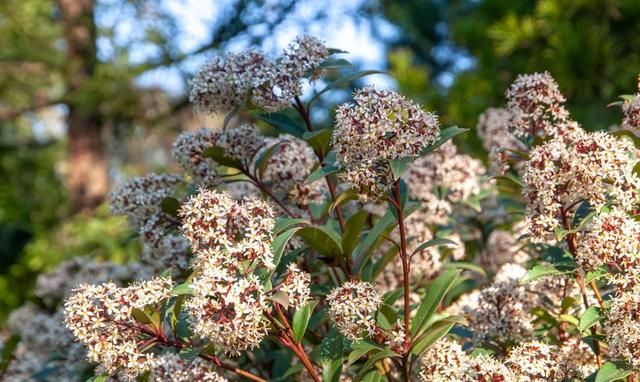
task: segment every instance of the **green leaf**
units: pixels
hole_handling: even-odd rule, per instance
[[[163,198],[160,204],[162,211],[174,217],[178,215],[178,212],[180,208],[180,203],[176,198],[170,197],[166,197],[164,198]]]
[[[570,233],[570,232],[566,230],[559,226],[555,226],[554,229],[554,231],[556,238],[557,241],[563,241],[566,236],[566,235]]]
[[[265,113],[257,116],[257,119],[261,120],[267,123],[277,129],[281,131],[292,135],[298,138],[302,138],[306,130],[303,126],[290,117],[283,113]]]
[[[412,256],[428,248],[433,246],[450,245],[458,246],[460,244],[458,243],[453,241],[445,238],[435,238],[433,239],[428,241],[421,244],[413,251]]]
[[[241,162],[237,160],[226,155],[224,148],[216,146],[206,149],[203,153],[204,157],[213,159],[216,162],[222,165],[238,169],[242,168]]]
[[[377,74],[385,74],[385,75],[389,74],[383,71],[373,70],[366,70],[362,71],[350,72],[343,75],[337,79],[330,83],[316,94],[315,94],[309,102],[309,106],[314,102],[323,94],[331,90],[339,87],[344,85],[348,85],[352,82],[359,78],[370,75]]]
[[[202,348],[198,347],[194,348],[185,348],[179,351],[179,357],[189,363],[193,362],[200,354],[202,350]]]
[[[302,227],[294,227],[282,233],[274,238],[272,243],[273,259],[274,266],[277,267],[281,260],[285,248],[287,244],[293,235],[298,231],[302,229]]]
[[[446,128],[440,132],[439,139],[435,142],[421,151],[420,156],[423,156],[435,150],[454,137],[468,131],[468,129],[463,129],[456,126],[451,126]]]
[[[600,307],[591,306],[585,311],[579,321],[578,328],[581,332],[583,332],[595,325],[600,321],[604,320],[604,315]]]
[[[328,257],[332,257],[341,254],[341,236],[333,228],[326,226],[312,225],[314,226],[308,226],[303,228],[298,231],[298,236],[304,239],[305,243],[315,250],[319,253]]]
[[[275,225],[272,231],[273,234],[276,235],[282,232],[288,228],[295,225],[304,224],[308,224],[309,222],[308,220],[299,218],[292,218],[280,217],[276,219]]]
[[[131,314],[135,320],[143,324],[150,324],[152,323],[152,319],[141,309],[137,308],[133,308],[131,312]]]
[[[311,132],[305,132],[303,135],[303,139],[317,152],[323,153],[327,153],[328,151],[332,135],[332,129],[324,129]]]
[[[450,316],[435,322],[420,336],[415,340],[411,350],[413,354],[420,356],[423,352],[427,350],[440,339],[446,335],[456,324],[466,324],[466,319],[461,316]]]
[[[537,265],[527,272],[523,278],[520,281],[521,284],[526,284],[546,277],[558,275],[568,274],[572,273],[575,269],[575,263],[557,263],[559,264],[547,265]]]
[[[323,61],[319,64],[317,68],[320,69],[325,69],[329,70],[334,69],[339,69],[352,67],[352,65],[348,60],[341,58],[330,58]]]
[[[322,374],[323,382],[338,382],[343,364],[343,358],[345,339],[339,334],[335,328],[331,328],[320,344],[320,357],[322,368]]]
[[[0,376],[6,371],[10,364],[13,358],[14,353],[17,348],[20,341],[20,336],[16,334],[12,335],[4,341],[0,355]]]
[[[317,304],[317,301],[313,300],[309,301],[303,306],[296,310],[293,317],[292,324],[292,328],[294,335],[294,339],[296,343],[300,342],[304,336],[313,310]]]
[[[99,376],[95,376],[87,379],[85,382],[103,382],[107,381],[108,376],[101,375]]]
[[[585,278],[585,284],[590,284],[592,281],[597,280],[607,275],[608,273],[607,269],[601,268],[597,268],[592,271],[587,273],[587,274]]]
[[[395,180],[399,179],[408,168],[410,167],[414,160],[413,158],[401,158],[399,159],[389,160],[388,162]]]
[[[464,262],[455,261],[447,263],[444,266],[445,269],[458,269],[467,270],[478,273],[479,274],[483,276],[487,276],[486,272],[483,267],[480,266],[476,264],[468,262]]]
[[[335,166],[325,166],[323,167],[319,167],[309,175],[305,181],[308,184],[325,177],[326,176],[336,173],[340,171],[340,168],[339,168]]]
[[[374,350],[369,356],[369,357],[356,376],[354,381],[360,381],[364,375],[373,367],[376,362],[385,358],[399,356],[395,352],[389,349],[383,349],[381,350]]]
[[[627,366],[621,363],[607,362],[599,369],[597,373],[595,378],[595,382],[612,382],[621,380],[625,378],[631,374],[633,370],[627,368]]]
[[[280,146],[281,142],[277,142],[261,152],[255,164],[256,171],[259,179],[262,179],[263,174],[270,159]]]
[[[400,288],[395,290],[387,292],[383,295],[382,300],[384,304],[393,305],[395,301],[403,295],[403,288]]]
[[[427,324],[446,294],[455,282],[460,274],[460,270],[446,270],[429,285],[425,296],[421,303],[415,316],[412,320],[410,330],[411,337],[415,338],[421,334],[424,330],[424,326]]]
[[[365,211],[360,211],[355,214],[349,217],[345,223],[345,230],[342,236],[342,252],[347,255],[351,254],[358,242],[360,235],[368,217],[368,213]]]
[[[174,287],[171,292],[174,295],[178,295],[176,296],[183,295],[189,295],[193,293],[192,284],[189,282],[185,282]]]
[[[348,357],[346,366],[348,367],[351,365],[363,356],[367,354],[372,351],[381,351],[384,349],[377,345],[367,341],[361,340],[360,341],[356,341],[351,344],[352,351]]]
[[[396,322],[399,316],[395,309],[389,305],[385,304],[381,304],[377,312],[376,317],[376,322],[377,326],[387,330],[391,330]]]
[[[358,194],[357,190],[353,189],[349,189],[339,195],[335,200],[335,201],[330,204],[328,210],[329,215],[332,216],[336,208],[344,204],[349,201],[358,199]]]

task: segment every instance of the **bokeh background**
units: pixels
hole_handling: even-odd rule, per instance
[[[606,107],[621,94],[635,93],[640,64],[640,0],[355,0],[351,1],[275,0],[1,0],[0,13],[0,327],[11,309],[31,298],[35,277],[67,258],[81,254],[123,263],[139,255],[139,245],[121,217],[111,217],[104,202],[112,185],[128,176],[171,170],[170,145],[178,131],[221,124],[221,119],[194,114],[185,96],[186,81],[203,61],[217,53],[256,47],[276,53],[298,34],[307,33],[325,40],[329,46],[349,51],[347,58],[359,68],[387,70],[392,76],[368,76],[366,82],[397,89],[440,115],[444,125],[454,124],[474,130],[478,114],[488,107],[504,105],[504,90],[518,73],[548,70],[557,79],[575,118],[589,130],[604,129],[620,120],[619,109]],[[457,141],[464,151],[482,159],[486,157],[473,132]],[[348,92],[323,100],[330,110],[349,96]],[[312,116],[320,123],[331,123],[331,112]]]

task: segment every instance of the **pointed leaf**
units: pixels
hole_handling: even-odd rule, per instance
[[[307,302],[304,306],[300,307],[294,314],[292,322],[292,328],[294,335],[294,339],[298,344],[302,339],[306,331],[313,310],[317,304],[317,301],[311,301]]]
[[[336,173],[340,171],[340,168],[339,168],[335,166],[326,166],[322,167],[319,167],[309,175],[305,181],[306,184],[309,184],[326,176]]]
[[[419,335],[424,331],[426,325],[433,314],[437,309],[439,305],[460,274],[460,270],[447,270],[434,280],[428,288],[425,296],[420,305],[416,314],[412,320],[410,330],[411,337],[414,338]]]

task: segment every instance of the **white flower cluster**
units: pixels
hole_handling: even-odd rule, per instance
[[[228,380],[217,373],[211,370],[211,366],[200,359],[189,362],[174,354],[168,354],[159,357],[157,364],[151,372],[149,377],[149,381],[160,382],[191,382],[195,381],[210,382],[228,382]]]
[[[184,171],[194,178],[195,183],[213,186],[220,183],[220,178],[217,171],[218,164],[211,158],[205,156],[205,152],[209,149],[217,145],[220,138],[220,131],[204,128],[194,132],[184,132],[180,134],[173,144],[172,155]]]
[[[2,375],[3,381],[14,382],[31,381],[33,377],[44,369],[48,370],[48,380],[52,380],[64,382],[73,382],[77,380],[77,375],[88,367],[84,357],[85,352],[81,344],[73,344],[73,338],[63,324],[63,318],[61,312],[50,314],[32,304],[29,303],[13,311],[9,317],[8,324],[8,329],[20,336],[20,341],[13,355],[13,359]]]
[[[486,270],[492,273],[497,273],[500,268],[507,263],[524,264],[530,259],[530,255],[523,248],[525,243],[519,239],[526,233],[526,222],[523,220],[514,224],[511,230],[494,229],[488,236],[484,249],[480,256],[479,262]]]
[[[588,272],[600,266],[614,264],[623,271],[635,268],[640,268],[640,223],[628,216],[625,211],[615,208],[609,212],[599,214],[589,223],[587,229],[578,235],[578,242],[575,255],[576,260],[584,271]]]
[[[240,53],[230,53],[223,57],[217,57],[203,66],[194,78],[189,81],[189,99],[200,110],[207,113],[225,113],[251,103],[269,112],[278,111],[290,106],[293,98],[300,95],[303,76],[314,71],[329,54],[328,50],[320,40],[307,36],[298,38],[284,50],[282,57],[277,60],[273,60],[262,52],[251,50]]]
[[[112,213],[116,215],[125,215],[129,220],[131,225],[136,229],[140,229],[152,215],[162,212],[160,204],[163,199],[172,195],[176,186],[181,182],[181,178],[174,175],[161,175],[153,173],[145,176],[132,178],[120,184],[111,192],[109,205]]]
[[[142,259],[150,270],[156,270],[160,271],[172,267],[183,269],[187,266],[188,246],[186,241],[177,230],[177,224],[171,217],[162,211],[161,203],[164,199],[173,195],[176,187],[182,180],[179,176],[150,174],[142,177],[135,177],[123,183],[111,192],[110,207],[113,213],[126,215],[133,229],[137,230],[143,245],[143,252]]]
[[[569,114],[564,105],[565,99],[561,93],[558,84],[548,72],[519,75],[506,92],[511,128],[514,134],[521,137],[539,135],[554,136],[569,124]]]
[[[608,342],[608,348],[610,357],[614,360],[629,362],[631,367],[636,369],[640,367],[640,286],[636,285],[634,287],[616,295],[611,304],[605,324],[603,326]]]
[[[511,118],[511,114],[508,110],[500,108],[489,108],[482,113],[479,117],[476,129],[478,135],[481,140],[486,151],[489,153],[490,173],[495,174],[502,174],[509,169],[508,159],[510,150],[527,152],[527,149],[525,144],[513,134],[510,124]]]
[[[332,290],[327,297],[327,301],[329,305],[329,317],[335,325],[340,333],[352,340],[357,340],[375,335],[377,329],[375,319],[375,314],[381,303],[381,299],[375,289],[374,285],[368,282],[356,281],[349,281]]]
[[[640,179],[634,174],[633,168],[637,162],[634,145],[626,139],[618,139],[604,132],[587,133],[578,129],[563,137],[557,137],[531,150],[529,159],[525,164],[523,176],[523,193],[528,202],[527,207],[528,228],[533,242],[552,243],[555,239],[554,229],[562,227],[563,215],[567,208],[574,207],[581,201],[588,201],[597,211],[608,201],[612,201],[627,211],[637,199],[637,190],[640,184]]]
[[[448,382],[452,381],[473,382],[490,382],[494,381],[509,382],[538,382],[563,381],[572,378],[582,379],[589,374],[589,368],[583,370],[585,363],[583,359],[578,360],[569,352],[577,348],[568,345],[561,348],[538,341],[526,342],[512,348],[503,360],[483,355],[474,358],[464,352],[458,343],[447,339],[442,339],[426,352],[421,359],[422,366],[420,374],[421,382]]]
[[[263,174],[263,179],[275,193],[298,208],[306,208],[312,203],[319,203],[323,201],[325,196],[325,186],[322,179],[309,184],[304,181],[312,173],[318,162],[312,149],[304,142],[292,136],[284,135],[270,140],[269,148],[277,145],[273,154],[266,162]]]
[[[226,155],[241,162],[246,168],[255,160],[258,153],[265,145],[265,138],[255,125],[245,123],[233,128],[226,129],[221,133],[215,145],[223,148]]]
[[[154,279],[133,284],[125,288],[120,288],[111,282],[98,285],[81,284],[75,288],[73,294],[65,301],[65,323],[75,338],[87,348],[87,356],[90,362],[100,363],[110,374],[122,369],[125,377],[132,380],[155,366],[157,358],[154,354],[144,352],[145,342],[150,336],[141,334],[149,332],[144,329],[144,325],[136,320],[133,315],[134,309],[143,309],[149,305],[156,306],[170,297],[171,280],[164,278],[154,278]]]
[[[436,115],[422,110],[417,104],[392,91],[375,89],[372,86],[357,90],[354,94],[354,103],[348,103],[339,107],[336,113],[336,124],[332,138],[334,147],[337,153],[337,163],[344,171],[340,176],[341,180],[358,190],[362,199],[380,199],[391,186],[394,180],[388,160],[418,157],[423,150],[439,138],[439,123]]]
[[[124,265],[115,264],[108,261],[104,261],[100,262],[85,256],[72,258],[62,263],[53,271],[39,275],[36,280],[35,291],[35,295],[41,299],[50,307],[54,307],[60,301],[68,296],[75,285],[89,283],[97,284],[111,281],[121,286],[124,282],[139,278],[146,273],[141,264],[135,263]]]
[[[305,305],[309,299],[310,293],[310,288],[311,276],[309,273],[301,271],[296,264],[293,263],[288,265],[286,273],[283,280],[280,285],[280,291],[286,293],[288,297],[289,306],[294,309],[301,306]]]
[[[226,194],[200,188],[197,195],[190,198],[182,207],[179,214],[183,221],[183,230],[190,243],[195,255],[194,266],[197,270],[192,282],[193,295],[185,303],[191,326],[195,334],[219,346],[229,354],[238,355],[242,351],[256,347],[268,333],[269,322],[265,315],[269,307],[268,295],[262,282],[255,274],[256,268],[274,269],[271,233],[275,223],[271,207],[261,199],[248,198],[241,202],[233,200]],[[310,276],[294,268],[289,268],[289,273],[286,277],[282,288],[290,292],[292,305],[307,302]]]
[[[626,130],[630,131],[637,135],[640,135],[640,94],[636,94],[632,98],[625,100],[622,106],[622,111],[624,116],[621,127]]]
[[[451,142],[447,142],[437,150],[415,161],[403,176],[407,184],[410,198],[421,202],[421,208],[424,212],[427,224],[447,224],[453,204],[463,201],[480,192],[481,188],[480,184],[481,176],[486,172],[481,162],[467,155],[458,153],[456,146]]]

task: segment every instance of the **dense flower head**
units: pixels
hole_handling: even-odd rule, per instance
[[[442,339],[434,344],[421,358],[421,363],[420,378],[422,382],[442,382],[459,381],[463,378],[464,368],[469,362],[469,357],[458,343],[448,339]]]
[[[120,184],[111,192],[110,199],[110,208],[112,213],[118,215],[126,215],[131,223],[135,228],[139,228],[151,215],[160,211],[160,204],[163,199],[173,194],[175,186],[181,182],[181,178],[174,175],[162,175],[153,173],[145,176],[132,178]]]
[[[144,309],[146,305],[158,304],[170,297],[171,280],[164,278],[155,278],[151,280],[135,283],[125,288],[120,288],[111,282],[97,285],[82,284],[77,286],[73,293],[65,303],[65,323],[75,338],[87,348],[89,361],[99,363],[110,373],[123,369],[125,376],[129,379],[133,380],[139,375],[153,368],[156,361],[156,356],[141,350],[144,339],[136,328],[139,324],[133,316],[134,309]]]
[[[314,72],[318,67],[329,55],[329,51],[324,42],[313,36],[304,35],[299,36],[284,49],[282,56],[281,63],[286,71],[297,77],[302,77],[309,73],[312,79],[316,78],[319,74]]]
[[[586,272],[603,265],[614,264],[622,271],[640,267],[640,223],[628,216],[625,211],[615,208],[608,212],[599,214],[594,217],[585,231],[578,236],[576,252],[576,260]]]
[[[197,359],[191,362],[185,360],[174,354],[167,354],[162,356],[158,359],[157,363],[151,371],[149,378],[150,381],[159,382],[193,382],[197,381],[208,382],[228,382],[228,380],[214,371],[211,370],[211,366],[201,359]]]
[[[266,162],[262,176],[264,180],[276,194],[299,208],[305,208],[311,203],[319,203],[324,200],[326,185],[320,180],[310,183],[305,183],[306,179],[318,164],[314,151],[303,141],[287,134],[277,138],[269,140],[269,147],[276,145],[273,153]]]
[[[367,87],[354,92],[354,103],[348,103],[339,107],[336,113],[336,125],[333,135],[333,143],[337,153],[337,163],[344,171],[341,175],[341,180],[358,189],[363,199],[369,198],[378,199],[390,188],[393,179],[388,161],[393,159],[418,157],[423,150],[439,138],[439,123],[436,115],[422,110],[417,104],[392,91]]]
[[[569,123],[569,114],[564,105],[565,99],[561,93],[558,84],[548,72],[519,75],[507,91],[506,96],[508,103],[507,107],[510,114],[510,123],[513,133],[517,136],[534,136],[540,134],[551,136],[555,135]]]
[[[533,303],[525,288],[519,285],[517,279],[500,280],[481,290],[476,306],[466,312],[470,317],[470,327],[474,334],[474,341],[478,343],[489,342],[505,343],[527,339],[532,335],[533,329],[532,323],[534,319],[530,313]]]
[[[140,229],[139,232],[140,238],[143,244],[141,259],[148,267],[160,272],[169,268],[184,269],[188,269],[189,249],[189,243],[185,237],[179,232],[176,222],[163,213],[152,215]]]
[[[381,303],[381,299],[375,289],[374,285],[368,282],[356,281],[349,281],[332,290],[327,297],[329,308],[328,314],[331,320],[335,325],[340,333],[350,339],[355,340],[361,339],[365,337],[373,336],[376,332],[375,314]]]
[[[290,106],[293,98],[299,96],[302,90],[301,79],[310,72],[315,79],[319,73],[312,73],[329,54],[329,51],[321,40],[308,36],[299,36],[283,52],[282,58],[273,59],[261,52],[252,49],[239,53],[229,53],[224,56],[214,58],[202,66],[194,78],[189,81],[189,99],[200,111],[211,114],[228,112],[251,103],[269,112],[275,112]]]
[[[310,296],[310,289],[311,275],[308,273],[301,270],[296,264],[293,263],[288,265],[287,270],[279,290],[287,294],[288,298],[289,307],[295,309],[306,304]]]
[[[263,285],[255,275],[251,274],[244,277],[239,277],[235,269],[212,263],[203,265],[200,271],[192,282],[193,296],[184,302],[189,322],[194,334],[218,346],[230,355],[238,355],[243,351],[255,348],[261,342],[268,332],[269,323],[264,314],[269,307],[267,297]]]
[[[526,231],[526,225],[524,221],[520,221],[513,226],[511,230],[496,229],[491,232],[487,239],[484,251],[481,255],[480,262],[489,272],[496,273],[500,267],[508,263],[523,264],[530,260],[530,255],[523,250],[524,243],[519,239]]]
[[[515,382],[536,382],[559,381],[564,380],[563,365],[559,364],[560,350],[555,346],[538,341],[531,341],[519,345],[513,348],[509,353],[506,363],[516,376]]]
[[[452,142],[447,142],[437,150],[415,161],[403,176],[408,188],[410,197],[421,202],[421,208],[424,212],[426,222],[433,224],[446,224],[452,208],[452,203],[458,203],[478,194],[481,190],[480,181],[485,170],[481,162],[467,155],[458,153],[456,146]]]
[[[217,146],[222,147],[226,155],[241,162],[244,166],[248,167],[256,157],[259,151],[265,145],[265,138],[255,125],[245,123],[233,128],[228,128],[221,133],[217,141]]]
[[[237,267],[242,261],[249,261],[254,266],[273,267],[273,255],[271,251],[271,232],[275,223],[272,209],[269,204],[261,199],[251,197],[241,201],[234,200],[227,194],[200,188],[199,192],[182,205],[179,215],[182,220],[182,229],[185,236],[188,240],[195,255],[194,267],[198,267],[211,260],[216,264]]]
[[[140,276],[142,270],[140,265],[136,263],[124,265],[116,264],[109,261],[98,261],[85,256],[72,258],[60,264],[56,269],[38,276],[35,287],[35,295],[44,301],[48,306],[53,306],[58,302],[67,297],[75,286],[79,284],[90,283],[98,284],[108,282],[113,282],[118,285],[122,285],[126,281],[131,280]]]
[[[630,209],[636,201],[639,179],[633,172],[633,167],[637,162],[633,145],[629,140],[616,138],[604,132],[589,133],[577,130],[570,134],[552,139],[544,144],[533,148],[530,153],[530,158],[525,165],[523,177],[523,193],[528,202],[527,207],[528,227],[532,242],[554,242],[554,228],[562,226],[563,214],[570,207],[581,201],[588,201],[598,212],[605,203],[612,202],[626,210]]]
[[[640,287],[637,285],[634,287],[616,295],[612,302],[605,324],[603,325],[608,341],[609,356],[614,360],[627,362],[634,368],[640,368]]]
[[[621,127],[626,130],[628,130],[636,134],[636,135],[640,134],[640,94],[635,94],[632,98],[624,100],[622,107],[622,111],[624,116]]]
[[[213,129],[204,128],[194,132],[182,132],[173,144],[172,155],[184,171],[194,178],[195,183],[207,185],[216,185],[220,183],[220,178],[217,172],[218,164],[211,158],[205,156],[205,151],[217,145],[221,132]]]
[[[508,159],[510,150],[526,151],[526,147],[522,141],[514,134],[510,127],[511,114],[508,110],[500,108],[489,108],[479,116],[476,131],[486,151],[489,153],[490,173],[495,174],[502,174],[509,169]]]

